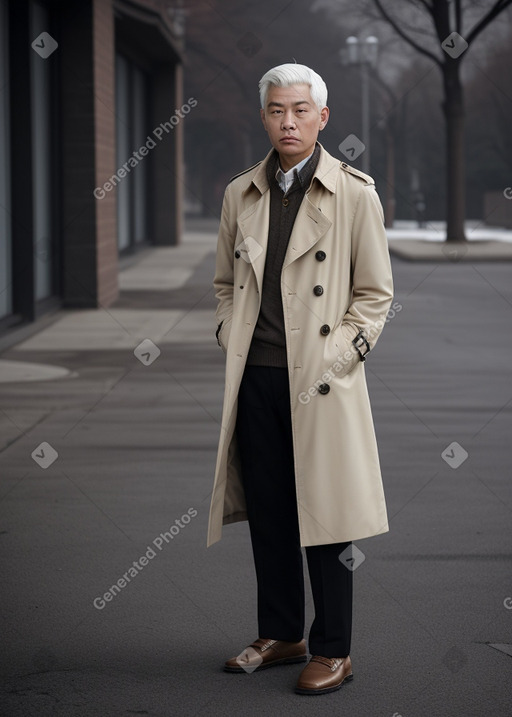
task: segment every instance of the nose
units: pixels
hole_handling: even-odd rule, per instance
[[[288,111],[284,113],[282,120],[282,128],[286,130],[295,128],[295,121],[293,113],[290,111]]]

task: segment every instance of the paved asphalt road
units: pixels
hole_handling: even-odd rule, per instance
[[[335,694],[308,698],[292,693],[300,664],[240,676],[221,672],[221,663],[255,639],[255,582],[246,523],[226,527],[222,541],[206,551],[206,528],[221,408],[224,357],[212,336],[214,236],[202,235],[186,250],[161,250],[162,268],[174,274],[174,284],[151,287],[152,268],[138,284],[137,264],[127,269],[131,278],[115,308],[96,313],[115,323],[132,320],[172,322],[159,330],[161,355],[147,366],[132,354],[138,340],[110,342],[108,330],[81,347],[89,313],[66,312],[65,319],[3,354],[2,359],[42,362],[71,369],[70,377],[49,381],[21,382],[0,385],[0,425],[4,439],[0,460],[1,633],[2,717],[84,717],[234,715],[349,715],[353,717],[512,716],[511,427],[512,287],[510,263],[394,263],[397,310],[366,365],[381,456],[390,521],[390,533],[356,543],[366,557],[355,573],[355,605],[352,658],[355,679]],[[127,573],[129,579],[111,601],[92,603]],[[308,625],[313,617],[308,591]]]

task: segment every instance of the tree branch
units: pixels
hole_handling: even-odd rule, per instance
[[[429,13],[430,14],[432,15],[433,11],[433,7],[429,4],[427,0],[418,0],[425,8]]]
[[[452,29],[450,25],[449,3],[448,0],[433,0],[433,11],[432,16],[434,25],[439,42],[442,43],[451,33]]]
[[[398,35],[417,51],[422,54],[428,57],[439,66],[442,67],[442,63],[438,57],[433,53],[423,48],[404,32],[396,22],[387,12],[382,5],[380,0],[372,0],[386,22],[388,22]],[[508,2],[512,2],[512,0],[508,0]]]
[[[455,28],[457,33],[461,34],[462,28],[462,17],[461,0],[455,0],[455,23],[456,27]]]
[[[512,4],[512,0],[496,0],[492,8],[488,12],[472,29],[465,38],[469,45],[490,23],[497,16],[507,7]]]

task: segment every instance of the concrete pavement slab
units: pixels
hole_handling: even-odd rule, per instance
[[[100,310],[85,310],[78,313],[70,312],[58,319],[52,326],[17,345],[17,351],[77,351],[123,349],[134,349],[145,337],[157,342],[172,329],[182,316],[180,311],[154,309],[150,310],[108,308]]]

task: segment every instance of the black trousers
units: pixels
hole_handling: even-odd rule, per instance
[[[258,587],[258,629],[260,638],[299,642],[304,637],[305,601],[302,552],[300,544],[295,483],[288,375],[288,369],[246,365],[239,393],[236,431],[241,455],[242,474]],[[351,542],[305,547],[315,611],[315,617],[309,633],[309,653],[328,657],[345,657],[350,653],[353,579],[352,571],[339,561],[339,555]]]

